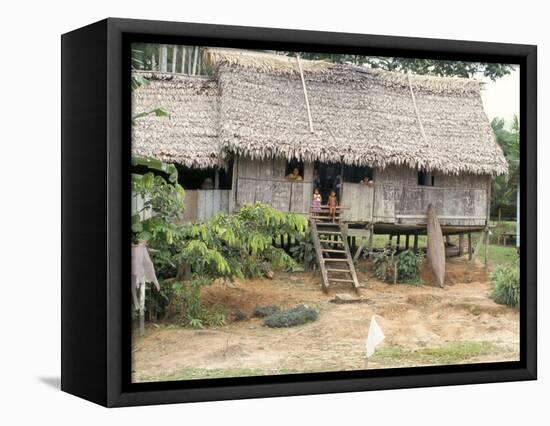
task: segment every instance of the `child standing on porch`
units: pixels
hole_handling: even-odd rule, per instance
[[[318,214],[321,210],[322,198],[320,193],[319,188],[315,188],[313,195],[312,202],[312,211]]]
[[[328,198],[329,215],[333,222],[335,221],[336,213],[337,208],[338,204],[336,193],[333,189]]]

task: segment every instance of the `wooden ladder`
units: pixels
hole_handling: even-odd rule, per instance
[[[347,283],[352,284],[355,291],[358,291],[359,284],[353,262],[346,235],[339,221],[339,213],[333,223],[328,216],[328,210],[324,206],[321,210],[313,211],[310,216],[310,226],[318,264],[321,271],[323,282],[322,290],[326,293],[332,283]]]

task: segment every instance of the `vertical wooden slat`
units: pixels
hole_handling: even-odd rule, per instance
[[[163,72],[167,72],[167,57],[168,49],[166,45],[160,45],[159,50],[159,59],[160,71]]]
[[[196,75],[197,73],[197,65],[198,59],[199,47],[195,45],[194,50],[193,68],[193,75]]]
[[[181,74],[185,74],[185,66],[187,58],[187,47],[185,46],[183,47],[182,48],[182,55],[180,72]]]
[[[177,56],[178,50],[178,46],[176,45],[173,46],[172,61],[172,73],[175,73],[176,71]]]

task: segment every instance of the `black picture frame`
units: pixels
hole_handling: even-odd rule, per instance
[[[536,46],[525,45],[259,28],[109,18],[63,35],[62,40],[62,382],[62,390],[108,407],[373,390],[527,380],[537,378],[537,200],[537,51]],[[512,362],[321,373],[150,383],[130,383],[130,291],[128,286],[130,271],[130,65],[130,42],[146,42],[325,52],[345,52],[368,55],[448,59],[518,64],[520,68],[521,176],[521,254],[520,361]]]

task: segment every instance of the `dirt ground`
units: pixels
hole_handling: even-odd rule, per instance
[[[517,310],[494,303],[490,298],[490,283],[488,275],[480,264],[472,266],[464,258],[447,261],[446,288],[433,287],[431,273],[424,267],[421,276],[426,285],[387,284],[377,281],[367,271],[367,265],[359,265],[358,273],[362,286],[358,295],[365,303],[349,304],[329,303],[336,293],[353,292],[348,286],[332,288],[328,295],[320,291],[320,273],[277,274],[273,280],[245,280],[236,282],[234,288],[218,283],[203,289],[203,302],[209,306],[222,305],[230,314],[240,309],[248,318],[222,327],[197,330],[162,324],[148,325],[145,336],[135,338],[133,345],[133,381],[176,380],[209,377],[221,377],[320,371],[339,371],[365,368],[364,347],[371,318],[374,314],[386,337],[368,364],[368,369],[441,364],[519,360],[519,314]],[[302,303],[317,309],[320,314],[316,322],[287,329],[265,328],[261,319],[249,318],[255,306],[275,304],[287,309]]]

